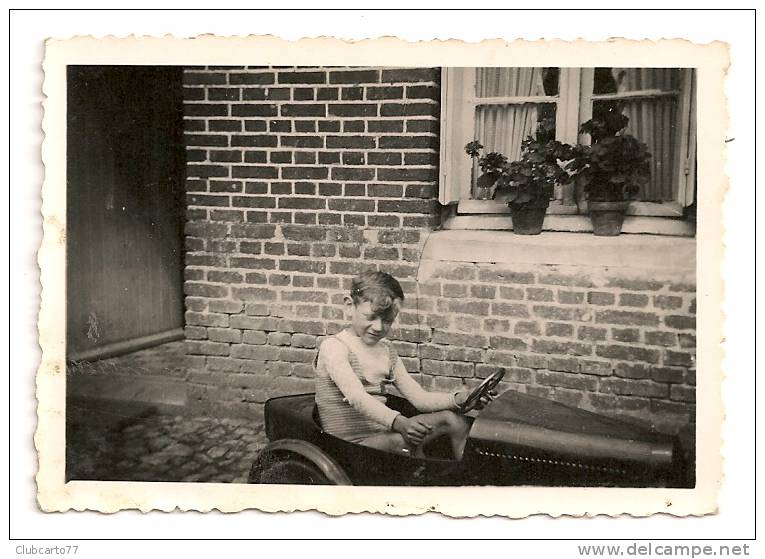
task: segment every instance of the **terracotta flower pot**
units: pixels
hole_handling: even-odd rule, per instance
[[[547,208],[545,207],[524,207],[516,206],[511,204],[513,228],[514,233],[520,235],[537,235],[541,233]]]
[[[618,236],[621,232],[622,227],[626,211],[629,205],[628,201],[605,202],[597,201],[588,201],[589,212],[593,226],[593,234],[597,236]]]

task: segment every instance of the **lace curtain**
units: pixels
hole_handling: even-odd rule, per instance
[[[669,201],[674,199],[674,187],[677,137],[678,133],[678,96],[658,96],[622,100],[622,113],[629,118],[629,123],[626,131],[639,139],[646,144],[651,155],[651,179],[638,195],[638,199],[646,201]],[[617,93],[646,90],[675,91],[680,90],[680,72],[673,68],[612,68],[611,72],[616,84]]]
[[[538,106],[532,103],[500,105],[495,104],[476,107],[476,137],[486,148],[486,152],[496,151],[504,154],[511,161],[520,159],[521,142],[536,129],[538,117]],[[544,96],[543,68],[478,68],[476,72],[476,96],[479,104],[481,98],[494,97],[517,97]]]

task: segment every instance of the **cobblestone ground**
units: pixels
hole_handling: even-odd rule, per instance
[[[107,410],[94,401],[71,402],[67,414],[67,478],[71,480],[223,482],[246,483],[248,473],[254,457],[266,442],[262,426],[243,419],[195,417],[184,415],[163,415],[146,408],[110,403]]]
[[[193,416],[163,412],[148,404],[73,397],[67,401],[66,420],[66,467],[68,480],[137,481],[231,482],[245,483],[255,454],[267,443],[262,423],[244,419]],[[122,356],[99,361],[74,363],[71,374],[174,376],[182,379],[185,375],[183,342],[174,342]]]

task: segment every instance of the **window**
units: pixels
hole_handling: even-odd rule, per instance
[[[452,216],[473,218],[452,220],[451,225],[467,228],[500,228],[509,221],[509,209],[502,203],[492,200],[476,186],[477,164],[463,152],[465,144],[476,138],[490,151],[500,151],[512,161],[520,157],[520,142],[544,121],[554,128],[556,139],[569,143],[589,143],[589,136],[577,134],[581,123],[614,107],[630,118],[627,131],[645,143],[652,155],[650,181],[630,205],[629,215],[682,219],[694,200],[695,178],[695,78],[693,69],[667,68],[566,68],[517,67],[485,68],[445,68],[442,77],[442,115],[440,203],[452,206]],[[579,220],[586,212],[586,201],[573,185],[558,188],[547,214],[562,217],[547,220],[555,227],[563,230],[580,228]]]

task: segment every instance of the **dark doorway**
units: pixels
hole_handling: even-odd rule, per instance
[[[183,291],[182,198],[185,158],[183,136],[182,69],[174,67],[107,66],[68,66],[67,74],[67,359],[93,359],[128,351],[180,337],[183,326]]]

